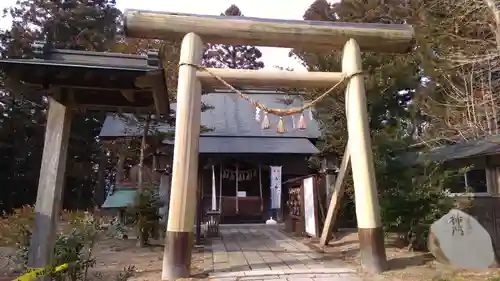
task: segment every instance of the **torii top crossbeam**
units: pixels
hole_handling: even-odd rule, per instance
[[[145,11],[141,10],[126,10],[125,15],[125,35],[129,37],[137,37],[151,39],[161,39],[165,40],[180,39],[187,33],[193,32],[200,36],[204,42],[222,44],[243,44],[261,46],[296,48],[320,51],[342,50],[346,42],[350,39],[356,40],[362,52],[395,53],[406,53],[410,51],[414,43],[414,31],[413,26],[398,24],[353,23],[318,21],[281,20],[245,17],[223,16],[215,16],[175,13]]]

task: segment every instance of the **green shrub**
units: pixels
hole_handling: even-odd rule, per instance
[[[88,269],[95,265],[95,260],[92,255],[92,251],[95,244],[102,229],[99,221],[94,218],[94,216],[88,213],[71,214],[69,224],[74,228],[68,233],[59,233],[56,238],[53,267],[66,263],[70,264],[69,268],[59,273],[53,274],[53,280],[58,281],[70,281],[87,280]],[[24,239],[27,243],[19,245],[18,252],[18,257],[19,261],[26,270],[28,259],[29,239],[30,234]]]
[[[11,214],[3,213],[0,219],[0,246],[15,246],[19,244],[26,244],[30,242],[24,240],[28,238],[30,233],[31,233],[31,229],[34,222],[34,207],[27,205],[20,208],[13,210]]]
[[[147,245],[150,237],[157,238],[159,230],[159,221],[160,217],[158,213],[159,203],[159,197],[156,188],[152,187],[147,187],[137,193],[133,205],[128,208],[128,211],[134,219],[134,223],[138,236],[139,244],[142,246]]]
[[[386,139],[376,141],[378,145],[374,152],[375,166],[379,192],[382,220],[385,231],[398,233],[400,237],[407,243],[410,249],[419,250],[426,249],[428,233],[431,224],[449,211],[454,206],[454,200],[447,195],[447,188],[454,184],[458,184],[458,179],[463,176],[459,170],[445,170],[440,163],[423,163],[416,165],[411,165],[395,154],[401,148],[407,147],[408,143],[403,140]]]
[[[92,253],[96,243],[103,233],[102,221],[91,214],[86,212],[71,212],[63,211],[61,216],[62,226],[56,237],[54,253],[53,267],[66,263],[70,264],[69,268],[61,272],[52,274],[52,280],[57,281],[79,281],[88,280],[89,269],[95,265],[95,259]],[[24,272],[27,268],[29,246],[34,219],[34,208],[30,206],[26,206],[8,215],[4,215],[2,219],[2,233],[6,233],[9,229],[19,237],[15,238],[11,235],[3,239],[11,242],[15,241],[17,248],[16,262],[21,266]],[[124,281],[130,278],[135,270],[131,265],[115,276],[114,280],[120,281]]]

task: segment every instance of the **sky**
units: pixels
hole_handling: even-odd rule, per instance
[[[120,10],[129,9],[138,9],[169,12],[188,13],[211,15],[218,15],[226,10],[232,4],[238,5],[244,16],[253,17],[280,19],[301,19],[306,9],[312,4],[314,0],[215,0],[210,1],[204,0],[178,0],[174,1],[170,0],[117,0],[117,5]],[[264,54],[262,59],[266,68],[272,68],[275,66],[290,67],[297,71],[305,71],[305,68],[296,60],[287,56],[290,49],[280,48],[261,47],[261,52]],[[16,0],[0,0],[0,10],[15,4]],[[9,28],[11,19],[6,18],[0,20],[0,29]]]

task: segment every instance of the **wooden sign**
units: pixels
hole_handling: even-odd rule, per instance
[[[282,177],[281,172],[282,174],[282,167],[280,166],[270,166],[271,170],[270,176],[271,176],[270,182],[271,198],[271,208],[274,209],[280,209],[281,207],[281,193]]]

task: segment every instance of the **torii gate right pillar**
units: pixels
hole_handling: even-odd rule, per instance
[[[367,112],[367,107],[365,90],[363,76],[359,75],[353,75],[346,86],[345,95],[345,101],[349,142],[348,147],[351,159],[352,174],[353,178],[355,195],[355,205],[362,264],[363,268],[367,271],[376,272],[381,272],[386,269],[387,261],[384,243],[384,235],[381,223],[380,214],[380,209],[377,194],[377,187],[374,169],[373,159]],[[346,75],[351,75],[362,72],[362,65],[360,49],[356,41],[350,38],[344,46],[342,62],[342,72]]]

